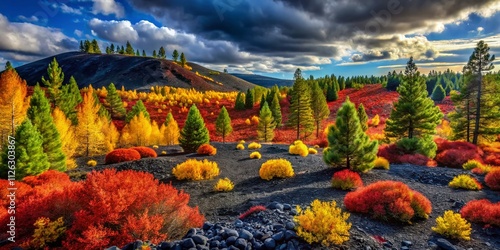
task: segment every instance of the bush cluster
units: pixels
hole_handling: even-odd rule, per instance
[[[474,223],[478,223],[496,226],[500,226],[500,202],[494,203],[486,199],[480,200],[473,200],[469,202],[462,208],[460,212],[462,216],[469,221]]]
[[[224,179],[219,179],[215,186],[214,185],[214,190],[218,192],[227,192],[233,190],[234,186],[234,183],[227,178],[222,178]]]
[[[294,171],[292,165],[288,160],[282,159],[272,159],[267,161],[262,164],[260,169],[259,172],[260,177],[265,180],[270,180],[276,177],[277,178],[289,178],[294,176]]]
[[[240,150],[244,150],[245,148],[244,144],[239,143],[238,145],[237,143],[236,149]]]
[[[253,142],[248,145],[248,149],[255,150],[255,149],[259,149],[263,146],[262,145],[256,142]]]
[[[105,164],[111,164],[129,161],[132,161],[141,159],[141,156],[139,152],[135,150],[131,149],[115,149],[107,154],[105,158]]]
[[[495,169],[487,174],[485,178],[486,185],[491,189],[494,190],[500,190],[500,169]]]
[[[471,170],[472,173],[480,175],[485,175],[492,171],[494,168],[488,165],[487,165],[482,164],[477,167]]]
[[[309,154],[317,154],[318,152],[316,148],[309,148],[308,151]]]
[[[409,222],[413,219],[421,218],[422,219],[427,219],[432,209],[431,203],[427,198],[417,191],[411,190],[408,186],[401,182],[391,181],[379,181],[368,186],[359,188],[355,191],[348,193],[344,199],[344,203],[347,209],[352,212],[371,214],[376,218],[384,220],[396,220],[404,222]]]
[[[374,162],[374,168],[381,169],[389,170],[390,168],[390,164],[388,160],[383,157],[377,157]]]
[[[307,146],[301,140],[297,140],[297,141],[290,145],[289,149],[289,153],[293,155],[299,155],[303,157],[305,157],[309,154],[309,150]]]
[[[388,160],[391,164],[407,163],[416,165],[427,166],[434,166],[433,161],[423,154],[417,153],[408,154],[408,152],[400,148],[395,144],[391,144],[389,145],[384,145],[380,146],[378,151],[377,156],[382,157]]]
[[[131,149],[135,150],[140,154],[141,158],[156,158],[157,156],[157,155],[156,151],[150,148],[146,147],[133,147],[129,149]]]
[[[466,170],[471,170],[475,168],[479,167],[483,165],[480,161],[474,160],[469,160],[461,166],[463,167],[462,168]]]
[[[91,167],[95,167],[97,165],[97,161],[95,160],[90,160],[87,162],[87,166]]]
[[[422,138],[404,138],[398,141],[395,145],[405,154],[413,155],[416,154],[420,154],[425,156],[429,158],[434,158],[436,155],[437,145],[430,136]]]
[[[448,186],[452,188],[459,189],[459,188],[469,190],[481,190],[482,188],[481,184],[474,178],[469,175],[465,174],[461,174],[461,175],[456,176],[451,180],[453,181],[449,182]]]
[[[450,210],[445,211],[444,215],[437,218],[436,221],[436,227],[432,227],[433,231],[439,234],[453,239],[457,239],[470,240],[471,230],[471,226],[459,213],[455,213]]]
[[[482,157],[484,153],[480,148],[475,145],[471,143],[460,141],[455,141],[453,142],[442,139],[436,139],[437,148],[437,154],[435,159],[439,165],[454,168],[462,168],[463,164],[470,160],[474,160],[481,161]]]
[[[361,178],[359,174],[348,169],[344,169],[346,170],[339,171],[335,173],[334,174],[331,181],[332,185],[333,188],[345,190],[349,190],[358,188],[363,186],[363,183]]]
[[[345,242],[348,241],[350,236],[349,231],[351,227],[351,223],[346,222],[350,215],[350,214],[341,210],[337,205],[335,201],[329,202],[323,202],[316,199],[304,210],[298,206],[297,209],[298,213],[294,218],[295,223],[297,224],[296,229],[297,235],[310,244],[313,243],[318,243],[326,247],[333,245],[340,245]]]
[[[259,152],[255,151],[256,152],[252,152],[249,157],[252,159],[261,159],[261,154]]]
[[[211,156],[216,155],[217,151],[217,149],[213,146],[209,144],[202,144],[197,150],[197,154],[200,155],[207,155]]]
[[[190,159],[174,167],[172,171],[174,176],[179,180],[206,180],[211,179],[219,175],[220,171],[218,167],[216,162],[212,162],[205,159],[201,161],[194,159]]]

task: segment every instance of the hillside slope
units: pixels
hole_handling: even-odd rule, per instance
[[[231,75],[222,73],[211,75],[207,73],[213,71],[193,63],[187,63],[194,69],[191,71],[187,70],[169,60],[164,60],[147,57],[141,57],[121,55],[105,55],[89,54],[77,52],[69,52],[54,56],[61,66],[65,75],[65,82],[67,82],[71,76],[75,76],[80,88],[91,84],[95,87],[107,86],[112,82],[119,87],[124,86],[128,89],[148,89],[152,86],[157,85],[164,86],[164,85],[183,88],[194,88],[198,90],[237,91],[244,91],[255,86],[255,85]],[[29,85],[34,85],[41,80],[42,76],[46,75],[46,71],[48,64],[52,61],[53,56],[15,68],[23,79],[26,79]],[[206,80],[201,77],[196,75],[195,71],[214,79],[216,81],[222,83],[222,85]]]
[[[281,79],[270,77],[260,75],[248,74],[239,74],[233,73],[235,74],[230,74],[232,75],[239,78],[257,85],[269,88],[275,85],[282,86],[292,86],[294,82],[293,80],[289,80]]]

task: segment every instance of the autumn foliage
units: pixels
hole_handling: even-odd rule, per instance
[[[213,146],[209,144],[203,144],[198,148],[197,153],[199,155],[207,155],[211,156],[216,154],[217,153],[217,149]]]
[[[462,168],[463,164],[470,160],[475,160],[482,161],[483,152],[480,148],[475,145],[471,143],[459,141],[449,141],[442,139],[436,139],[435,141],[438,147],[437,154],[435,159],[440,166],[444,166],[454,168]]]
[[[289,146],[289,153],[293,155],[299,155],[303,157],[305,157],[309,154],[309,150],[307,146],[300,140],[298,140]]]
[[[292,165],[288,160],[282,159],[271,159],[262,164],[260,169],[259,172],[260,177],[265,180],[270,180],[276,177],[277,178],[289,178],[294,176],[294,171]]]
[[[105,158],[105,163],[107,164],[111,164],[129,161],[132,161],[141,159],[141,154],[137,151],[133,149],[115,149],[107,154]]]
[[[500,190],[500,169],[496,169],[488,173],[485,178],[486,185],[491,189],[494,190]]]
[[[370,214],[377,219],[388,220],[395,220],[405,222],[409,222],[413,219],[427,219],[432,209],[431,203],[427,198],[417,191],[411,190],[408,186],[401,182],[391,181],[379,181],[368,186],[360,188],[347,194],[344,200],[345,205],[348,210],[354,212]]]
[[[474,200],[469,202],[462,208],[460,212],[462,216],[470,222],[500,226],[500,202],[494,203],[486,199],[480,200]]]
[[[453,178],[453,180],[448,184],[451,188],[455,188],[457,189],[459,188],[469,190],[480,190],[482,189],[482,185],[476,179],[469,175],[465,174],[461,174]]]
[[[173,168],[172,172],[176,179],[181,180],[206,180],[211,179],[219,175],[220,171],[218,167],[216,162],[212,162],[207,160],[199,161],[195,159],[189,159]]]
[[[148,147],[133,147],[129,149],[131,149],[136,151],[140,154],[141,158],[156,158],[157,156],[157,155],[156,151]]]
[[[361,178],[359,174],[348,169],[347,169],[334,173],[331,181],[333,189],[334,188],[345,190],[355,189],[363,186],[363,183]]]

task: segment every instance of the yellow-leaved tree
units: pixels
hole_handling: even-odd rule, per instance
[[[78,143],[76,140],[75,129],[72,125],[72,123],[58,107],[55,107],[52,113],[52,115],[56,128],[60,135],[60,139],[62,144],[62,149],[66,157],[66,161],[67,169],[73,169],[77,167],[74,157],[77,149]]]
[[[26,113],[29,106],[29,98],[26,98],[27,94],[27,86],[26,81],[21,78],[13,68],[10,68],[0,73],[0,147],[3,145],[8,135],[14,135],[15,128],[23,122],[26,117]]]
[[[106,152],[110,152],[116,148],[120,138],[120,134],[113,122],[108,120],[106,117],[100,117],[101,121],[103,125],[102,128],[102,133],[104,134],[105,140],[105,144]]]
[[[100,107],[96,103],[93,93],[94,89],[90,86],[86,93],[83,96],[83,101],[79,107],[77,115],[78,119],[78,124],[76,130],[76,137],[79,144],[77,150],[77,155],[84,156],[92,156],[102,154],[106,152],[105,141],[105,137],[102,132],[103,120],[98,114]]]
[[[180,132],[178,125],[178,124],[170,112],[167,116],[164,125],[163,123],[160,130],[162,141],[161,139],[161,144],[164,145],[170,146],[171,145],[175,145],[179,144],[179,140]]]
[[[161,141],[161,136],[160,129],[156,121],[152,121],[151,127],[150,142],[149,144],[152,145],[159,145]]]
[[[147,146],[150,141],[151,131],[152,133],[152,127],[150,122],[148,118],[144,116],[144,115],[141,111],[138,115],[134,116],[130,122],[123,128],[122,139],[121,138],[122,144],[130,146]]]

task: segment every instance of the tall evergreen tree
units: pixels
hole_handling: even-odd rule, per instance
[[[126,115],[126,122],[129,123],[133,117],[137,115],[142,112],[145,115],[143,116],[149,120],[150,120],[150,116],[142,100],[139,100]]]
[[[93,51],[92,53],[100,54],[102,53],[99,46],[97,41],[95,40],[97,39],[93,39],[91,43],[92,51]]]
[[[14,69],[10,61],[7,61],[5,65],[5,70],[9,70]]]
[[[71,76],[68,84],[63,85],[61,90],[61,94],[57,105],[65,115],[69,119],[70,119],[73,125],[76,125],[78,121],[77,118],[76,106],[82,102],[82,97],[75,78]]]
[[[279,94],[275,95],[273,100],[271,103],[271,107],[270,107],[276,126],[281,126],[282,118],[281,108],[279,99],[278,95]]]
[[[107,119],[110,123],[112,119],[110,114],[105,106],[101,103],[100,99],[95,91],[94,92],[92,88],[92,91],[89,92],[91,92],[93,96],[93,100],[95,100],[95,103],[94,103],[98,108],[99,106],[99,111],[98,113],[99,117],[103,117]]]
[[[272,113],[268,105],[267,101],[265,101],[263,107],[260,111],[259,116],[259,122],[257,131],[258,137],[258,139],[265,142],[269,142],[273,140],[274,136],[274,130],[276,126],[276,124],[272,115]]]
[[[110,47],[110,54],[114,54],[115,52],[115,48],[114,44],[111,44]]]
[[[36,127],[42,136],[43,145],[43,152],[47,155],[51,170],[66,171],[66,158],[62,150],[62,145],[60,137],[51,115],[51,108],[43,90],[37,85],[34,90],[34,92],[30,100],[30,106],[27,112],[27,116],[31,121],[34,127]]]
[[[395,104],[389,118],[386,123],[386,133],[389,138],[401,138],[406,137],[410,139],[416,137],[421,138],[427,135],[431,135],[435,134],[436,125],[440,124],[443,116],[440,110],[428,96],[425,83],[419,72],[411,57],[407,64],[405,72],[405,76],[403,81],[398,88],[399,100]]]
[[[253,91],[250,89],[248,89],[245,97],[245,108],[248,109],[252,109],[254,104],[254,98]]]
[[[89,53],[94,53],[93,48],[89,40],[85,40],[84,43],[84,52]]]
[[[152,56],[153,58],[157,58],[157,55],[156,50],[153,50]]]
[[[75,136],[77,141],[79,142],[76,154],[82,156],[88,156],[86,157],[102,154],[106,150],[105,143],[105,137],[102,132],[104,121],[99,115],[100,104],[97,104],[95,98],[96,96],[92,87],[90,86],[88,91],[83,94],[83,100],[81,105],[79,105],[77,112],[78,124],[75,130],[76,134]]]
[[[177,62],[179,58],[179,54],[177,50],[174,50],[172,56],[173,61],[176,62]]]
[[[477,145],[480,132],[481,114],[481,105],[483,79],[482,73],[486,71],[490,71],[494,68],[493,61],[495,60],[495,56],[489,53],[490,48],[485,42],[481,40],[477,45],[469,59],[469,61],[466,67],[467,71],[471,72],[474,77],[472,81],[475,97],[476,95],[475,120],[473,135],[473,139],[472,143]]]
[[[60,96],[60,89],[62,84],[64,80],[64,74],[55,57],[54,57],[52,62],[48,65],[47,72],[48,78],[47,81],[43,75],[41,82],[42,80],[43,85],[47,87],[49,94],[49,96],[51,103],[56,104],[57,100]]]
[[[182,67],[185,67],[187,64],[187,60],[183,52],[182,52],[180,56],[180,63]]]
[[[368,117],[366,113],[366,111],[363,104],[361,102],[358,107],[357,112],[363,132],[366,132],[368,128]]]
[[[337,91],[335,87],[335,85],[328,85],[327,88],[327,100],[328,102],[335,101],[338,99],[338,95]],[[337,86],[338,88],[338,84],[337,82]]]
[[[145,50],[142,50],[142,56],[145,57],[147,56]]]
[[[300,69],[297,69],[295,73],[295,80],[292,91],[291,96],[291,101],[289,111],[290,112],[289,117],[287,124],[294,127],[297,134],[296,139],[299,140],[301,131],[302,133],[307,134],[313,131],[314,127],[314,120],[312,115],[310,91],[306,81],[302,77]]]
[[[311,105],[312,114],[316,127],[316,137],[319,138],[319,133],[321,122],[325,119],[329,117],[330,113],[330,111],[324,94],[317,81],[314,81],[311,87],[311,101],[310,105]]]
[[[195,152],[202,144],[209,143],[210,138],[209,136],[209,132],[205,125],[203,118],[200,113],[195,104],[193,104],[190,109],[186,120],[184,126],[181,131],[179,141],[180,145],[184,150],[186,152]]]
[[[16,165],[15,173],[15,177],[18,181],[27,176],[33,176],[38,175],[48,170],[50,166],[47,156],[44,152],[42,147],[43,141],[42,137],[38,130],[34,127],[29,119],[27,119],[17,128],[15,136],[15,167]],[[9,147],[5,147],[1,157],[2,161],[0,165],[0,178],[7,179],[8,169],[9,171],[8,156]]]
[[[346,100],[338,111],[335,125],[330,126],[328,132],[328,148],[325,149],[323,153],[323,159],[328,164],[338,166],[345,166],[350,169],[357,172],[366,172],[374,167],[373,163],[376,157],[378,149],[378,142],[370,140],[366,133],[362,130],[358,115],[354,104],[347,98]]]
[[[106,98],[107,103],[110,105],[110,114],[112,118],[121,118],[125,116],[126,115],[126,111],[123,105],[122,99],[121,98],[118,93],[114,84],[115,83],[111,83],[108,87],[107,90],[108,92]]]
[[[135,54],[136,56],[140,56],[140,53],[138,49],[137,49]]]
[[[261,94],[261,99],[259,103],[260,108],[259,109],[260,111],[263,107],[265,105],[263,104],[267,102],[266,100],[266,96],[264,93],[262,96]]]
[[[79,45],[80,52],[85,52],[85,49],[83,41],[81,39],[80,43],[80,47]]]
[[[235,104],[234,108],[237,110],[244,110],[245,108],[245,100],[243,96],[243,93],[241,92],[240,91],[237,95],[235,102]]]
[[[161,46],[158,53],[158,57],[162,59],[165,59],[166,57],[166,52],[163,46]]]
[[[134,50],[135,51],[129,41],[127,41],[125,50],[125,54],[128,55],[135,55],[135,54]]]
[[[223,142],[224,144],[225,142],[225,137],[232,133],[233,129],[231,125],[231,120],[225,107],[224,105],[221,109],[219,114],[216,120],[216,133],[222,136]]]
[[[439,102],[443,101],[446,96],[446,94],[445,90],[441,85],[437,84],[434,89],[431,95],[431,99],[437,102]]]

